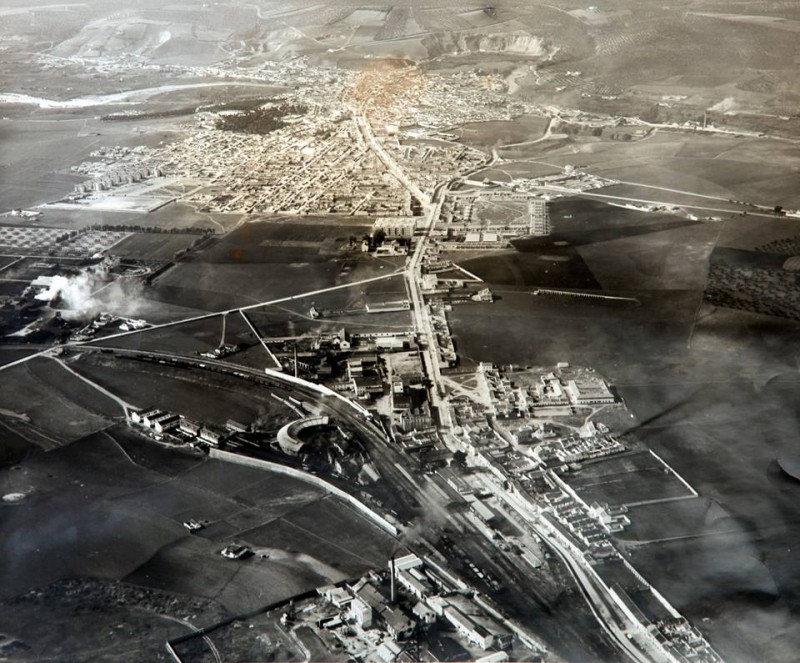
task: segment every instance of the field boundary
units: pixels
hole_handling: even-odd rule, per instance
[[[286,475],[317,486],[340,498],[349,504],[392,536],[398,537],[398,528],[381,515],[348,493],[319,477],[275,462],[249,457],[212,447],[208,450],[210,458],[263,469]]]

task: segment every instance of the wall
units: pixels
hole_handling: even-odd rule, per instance
[[[282,474],[316,485],[346,502],[381,528],[393,536],[398,536],[398,529],[382,516],[346,492],[316,476],[281,464],[249,457],[215,448],[209,448],[209,456],[214,459],[220,460],[263,469]]]

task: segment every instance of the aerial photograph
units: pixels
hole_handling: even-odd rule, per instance
[[[416,0],[0,0],[0,663],[404,663],[449,661],[571,663],[797,663],[800,659],[800,0]]]

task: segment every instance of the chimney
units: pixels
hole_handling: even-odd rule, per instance
[[[396,599],[395,582],[395,558],[393,555],[390,561],[390,588],[391,586],[390,595],[390,602],[392,605],[395,604]]]

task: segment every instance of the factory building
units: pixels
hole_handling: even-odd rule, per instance
[[[568,382],[566,391],[573,403],[581,405],[587,405],[610,404],[615,402],[615,398],[604,381],[600,379],[584,379],[578,378]]]
[[[373,237],[381,230],[387,239],[409,239],[413,237],[415,232],[419,226],[419,217],[380,217],[374,222],[371,233]]]

